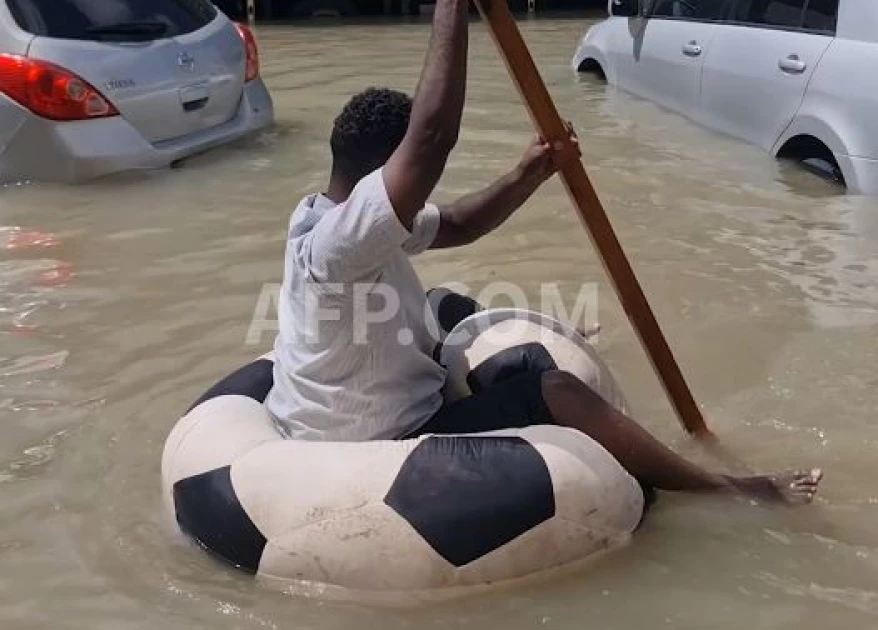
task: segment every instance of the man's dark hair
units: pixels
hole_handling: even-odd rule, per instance
[[[400,144],[408,128],[412,105],[412,99],[404,93],[388,89],[372,87],[352,97],[335,120],[330,141],[333,159],[333,170],[353,184],[371,172],[383,166]]]

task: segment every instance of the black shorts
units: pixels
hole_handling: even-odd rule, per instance
[[[555,424],[542,393],[542,373],[531,371],[515,375],[494,384],[476,394],[444,405],[436,414],[421,427],[405,437],[411,438],[426,434],[465,434],[526,427],[543,424]]]

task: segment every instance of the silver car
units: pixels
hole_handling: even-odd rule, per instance
[[[754,144],[775,156],[803,162],[810,169],[846,185],[848,192],[878,196],[878,29],[878,0],[610,0],[608,19],[593,26],[581,41],[571,64],[575,70],[595,72],[626,91],[655,102],[719,132]]]
[[[79,181],[125,170],[166,166],[180,159],[230,141],[269,125],[273,120],[273,102],[259,74],[258,50],[251,30],[232,22],[207,0],[0,0],[0,184],[22,180]]]

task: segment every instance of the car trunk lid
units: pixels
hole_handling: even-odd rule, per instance
[[[150,143],[157,143],[188,135],[225,123],[235,115],[242,95],[246,60],[243,42],[236,27],[203,0],[116,0],[111,8],[90,0],[10,0],[13,6],[54,9],[47,17],[13,12],[20,24],[36,35],[29,48],[28,56],[57,64],[78,75],[99,90]]]

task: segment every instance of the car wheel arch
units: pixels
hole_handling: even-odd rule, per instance
[[[589,56],[582,59],[579,63],[577,68],[577,72],[582,73],[593,74],[604,80],[607,80],[607,74],[604,65],[596,58],[592,56]]]
[[[822,116],[815,116],[800,111],[776,141],[771,152],[776,156],[795,138],[801,136],[810,136],[830,150],[835,155],[851,155],[849,143],[845,141],[844,125],[832,124]]]
[[[774,145],[772,153],[775,157],[804,161],[808,159],[823,159],[831,163],[837,170],[842,179],[850,183],[849,173],[844,170],[845,159],[850,153],[849,147],[842,134],[838,133],[838,127],[831,125],[822,117],[800,114],[793,121]]]
[[[845,174],[835,154],[826,143],[813,135],[807,134],[800,134],[790,137],[774,154],[779,159],[787,159],[802,163],[813,170],[824,174],[827,178],[838,181],[844,185],[846,181]]]

